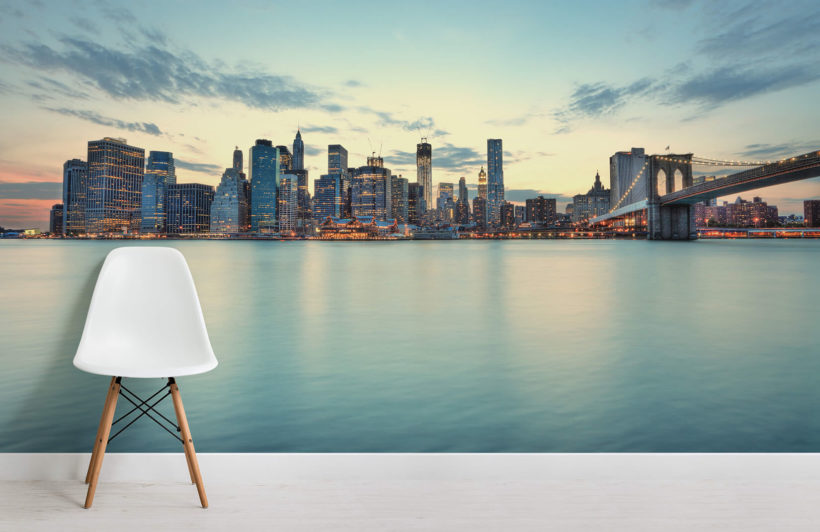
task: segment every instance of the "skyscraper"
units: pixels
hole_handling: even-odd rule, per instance
[[[243,173],[243,152],[236,145],[233,155],[233,169],[236,170],[237,174],[240,175]]]
[[[79,159],[65,161],[63,171],[63,230],[65,234],[70,235],[84,234],[86,230],[85,210],[87,193],[87,163]]]
[[[292,169],[293,157],[288,147],[283,145],[275,146],[279,151],[280,172],[283,173]]]
[[[297,129],[297,133],[294,140],[293,145],[293,159],[292,170],[304,170],[304,144],[302,140],[301,133],[299,129]]]
[[[400,176],[391,176],[391,193],[392,203],[391,205],[392,217],[396,219],[398,223],[408,223],[408,204],[409,184],[407,179]]]
[[[50,210],[49,231],[51,235],[59,235],[64,234],[64,228],[63,224],[64,218],[64,204],[54,204]]]
[[[358,168],[351,180],[351,210],[352,216],[372,216],[380,220],[387,220],[392,218],[392,207],[391,174],[389,169],[384,168],[382,157],[371,156],[367,158],[367,165]]]
[[[336,144],[334,145],[328,145],[328,175],[338,175],[339,177],[341,208],[338,216],[351,216],[350,200],[351,196],[351,182],[352,174],[351,170],[348,166],[348,152],[343,146]]]
[[[487,198],[487,179],[485,170],[482,166],[478,176],[478,196],[486,200]]]
[[[341,187],[341,174],[328,174],[322,176],[314,182],[313,211],[313,218],[320,222],[323,221],[328,217],[340,217],[342,213],[342,205],[343,201]]]
[[[468,195],[468,191],[465,177],[462,176],[459,181],[459,186],[458,201],[456,205],[455,221],[460,224],[468,224],[470,221],[470,209]]]
[[[244,231],[244,221],[247,217],[247,203],[244,197],[244,184],[236,168],[226,168],[220,183],[217,188],[211,205],[210,220],[210,232],[230,234]]]
[[[421,143],[417,144],[417,181],[423,189],[425,209],[432,208],[432,150],[431,145],[427,142],[427,138],[421,138]]]
[[[211,209],[214,197],[214,187],[209,185],[194,183],[184,183],[182,184],[172,184],[168,186],[168,199],[167,232],[171,234],[186,234],[207,233],[210,229],[210,221]]]
[[[452,183],[439,183],[438,189],[439,193],[436,204],[436,208],[441,212],[446,208],[448,201],[452,202],[454,195],[454,188]]]
[[[140,232],[145,233],[166,233],[167,204],[167,186],[176,183],[174,159],[172,153],[160,151],[151,151],[147,160],[145,173],[142,185],[141,204],[141,221]]]
[[[417,183],[408,183],[408,209],[407,218],[409,224],[420,225],[421,220],[421,216],[423,213],[423,189],[420,184],[416,182]]]
[[[488,164],[487,173],[488,177],[487,188],[487,197],[488,223],[496,227],[500,222],[500,209],[505,200],[504,189],[503,164],[503,156],[502,139],[487,139],[487,156]]]
[[[250,151],[251,211],[251,232],[271,232],[276,230],[277,221],[276,206],[278,188],[281,175],[279,150],[273,146],[270,140],[258,139]]]
[[[87,233],[138,232],[140,225],[141,191],[143,178],[145,154],[144,149],[128,145],[125,139],[106,137],[100,140],[88,142],[88,165],[86,207],[85,212]]]
[[[480,196],[478,196],[473,199],[473,219],[478,229],[487,229],[487,199]]]
[[[291,232],[297,230],[298,194],[298,175],[291,173],[284,173],[281,178],[278,197],[278,206],[279,228],[280,232]]]

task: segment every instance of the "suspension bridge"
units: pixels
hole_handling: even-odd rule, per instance
[[[615,178],[612,184],[612,197],[617,199],[608,213],[591,219],[589,224],[594,228],[604,228],[625,220],[645,226],[650,240],[688,240],[697,238],[694,211],[695,204],[722,196],[738,194],[746,191],[820,176],[820,150],[774,161],[728,161],[694,156],[690,154],[644,155],[642,149],[632,149],[636,152],[618,152],[610,159],[612,171],[617,175],[627,173],[631,179]],[[693,167],[740,168],[740,170],[721,177],[693,177]]]

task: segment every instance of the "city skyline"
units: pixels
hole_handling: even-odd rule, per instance
[[[820,38],[812,29],[820,16],[811,3],[778,6],[748,2],[709,6],[698,2],[638,1],[616,6],[592,3],[581,6],[518,5],[497,14],[505,22],[487,39],[492,23],[482,6],[453,5],[427,10],[428,40],[415,38],[409,33],[422,15],[392,5],[371,9],[320,4],[320,9],[249,3],[218,11],[213,7],[195,12],[176,5],[148,4],[129,9],[104,3],[79,6],[3,4],[0,103],[8,127],[0,134],[0,226],[46,226],[49,207],[61,198],[63,163],[82,156],[88,139],[119,136],[144,149],[174,152],[179,183],[219,184],[233,146],[250,147],[258,137],[289,146],[298,127],[304,139],[304,165],[313,180],[325,173],[325,146],[340,143],[350,151],[351,166],[359,167],[375,151],[392,171],[412,180],[416,170],[416,146],[424,136],[431,142],[433,185],[466,177],[474,192],[487,138],[503,138],[506,199],[518,203],[541,194],[558,198],[559,210],[587,188],[596,172],[605,173],[610,154],[641,145],[648,153],[687,152],[723,159],[766,160],[817,148],[816,123],[820,113],[812,103],[820,72],[810,46]],[[818,179],[769,188],[764,194],[785,213],[801,213],[803,199],[818,198]],[[263,20],[281,15],[311,22],[310,40],[283,25],[273,33]],[[345,24],[351,42],[331,45],[325,30],[338,20]],[[217,27],[241,18],[243,34],[228,38]],[[379,22],[379,46],[367,46],[364,30]],[[430,66],[426,80],[409,74],[426,62]],[[291,43],[290,54],[271,52]],[[770,56],[778,56],[777,66],[767,66]],[[675,27],[671,38],[660,27]],[[586,16],[594,8],[601,17]]]

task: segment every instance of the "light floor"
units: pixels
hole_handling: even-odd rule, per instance
[[[820,480],[801,478],[795,480],[750,478],[741,476],[724,480],[706,479],[649,480],[645,479],[619,480],[477,480],[303,480],[296,482],[235,484],[217,480],[206,485],[211,506],[208,510],[199,508],[195,487],[185,483],[150,484],[100,481],[93,509],[82,510],[86,486],[80,481],[0,481],[0,531],[77,530],[243,530],[339,530],[360,531],[409,530],[485,530],[502,531],[525,530],[660,530],[731,530],[754,531],[793,530],[820,531]]]

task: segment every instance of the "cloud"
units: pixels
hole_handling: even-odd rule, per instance
[[[325,151],[323,149],[314,147],[315,146],[307,145],[306,143],[305,148],[305,154],[309,156],[316,156],[321,154]]]
[[[532,189],[505,189],[505,201],[524,203],[528,199],[532,199],[541,196],[548,198],[555,198],[558,205],[559,204],[573,201],[573,198],[560,194],[547,192],[547,191]]]
[[[94,123],[110,127],[157,136],[164,134],[156,124],[148,122],[129,122],[103,116],[94,111],[88,110],[78,110],[63,108],[54,108],[44,107],[46,110],[68,116],[72,116]]]
[[[376,115],[379,119],[379,124],[383,126],[396,126],[406,131],[412,131],[431,132],[436,136],[442,136],[450,134],[447,131],[435,128],[435,120],[431,117],[420,117],[415,120],[411,121],[396,118],[391,112],[379,111],[366,106],[361,106],[357,108],[361,112]]]
[[[820,141],[812,143],[789,143],[775,144],[759,143],[746,145],[744,149],[739,155],[743,157],[751,157],[769,160],[801,154],[816,150],[820,150]]]
[[[753,67],[742,68],[728,67],[721,67],[692,76],[672,89],[667,100],[672,103],[692,103],[701,105],[706,109],[712,109],[733,101],[745,99],[752,96],[803,85],[820,79],[820,66],[814,65],[793,64],[781,66],[776,65],[767,68]]]
[[[52,99],[51,95],[56,93],[65,96],[76,99],[89,99],[88,93],[73,88],[57,80],[50,78],[43,77],[38,80],[29,80],[25,83],[31,87],[45,92],[45,94],[39,95],[34,95],[35,99],[40,100],[47,100]]]
[[[196,163],[184,161],[177,158],[174,158],[175,168],[180,168],[191,171],[196,172],[210,174],[219,174],[225,168],[215,164],[203,163]]]
[[[365,86],[365,84],[357,80],[350,79],[345,82],[344,81],[344,85],[348,87],[355,88],[361,87]]]
[[[338,133],[338,129],[333,126],[326,126],[309,125],[305,126],[300,126],[300,130],[306,133],[312,133],[316,132],[319,133],[334,134]]]
[[[41,182],[29,181],[27,182],[0,182],[0,199],[26,199],[49,200],[59,200],[62,196],[62,182]]]
[[[153,36],[151,43],[141,45],[133,43],[126,49],[119,49],[76,37],[62,37],[59,41],[61,47],[52,47],[46,44],[31,42],[15,47],[8,45],[1,46],[7,59],[46,73],[64,72],[116,99],[159,101],[177,104],[195,97],[214,98],[238,102],[255,109],[276,110],[314,107],[337,113],[344,108],[340,105],[323,101],[327,95],[288,77],[247,68],[231,68],[207,62],[191,51],[173,52],[158,36]]]
[[[575,121],[614,114],[633,101],[696,106],[703,113],[733,102],[765,94],[815,83],[820,79],[820,63],[816,60],[820,52],[820,11],[811,8],[813,4],[801,5],[797,3],[777,4],[758,2],[741,5],[720,3],[711,4],[702,10],[705,18],[699,23],[705,36],[696,42],[693,60],[667,69],[658,79],[671,80],[666,82],[655,82],[645,77],[623,86],[602,81],[579,84],[565,104],[552,112],[557,125],[555,134],[568,133]],[[687,7],[689,2],[655,1],[655,6],[673,8]]]

